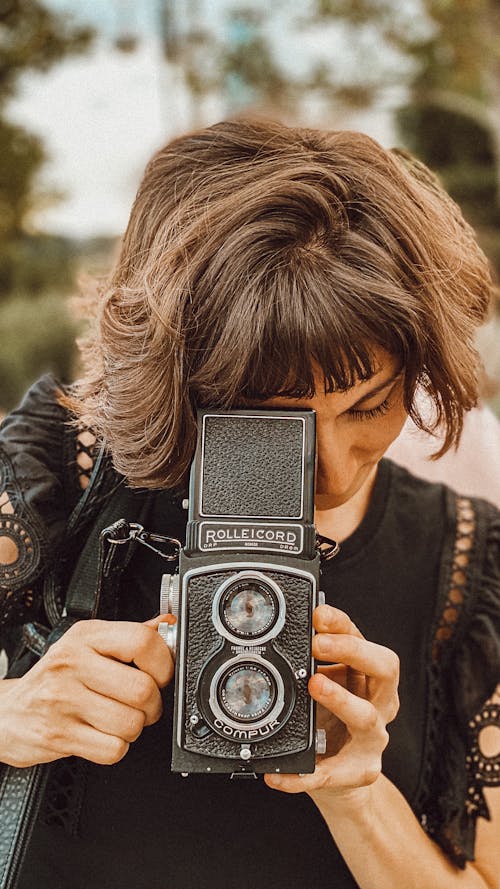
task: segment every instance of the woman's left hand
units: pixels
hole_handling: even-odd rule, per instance
[[[265,780],[269,787],[292,793],[327,790],[329,794],[344,795],[374,783],[381,772],[381,758],[388,741],[386,725],[395,718],[399,705],[397,689],[399,676],[399,659],[392,650],[366,640],[346,613],[327,605],[322,605],[315,609],[313,621],[316,634],[313,639],[313,656],[324,662],[331,662],[331,666],[320,666],[309,682],[309,692],[317,703],[317,728],[325,728],[327,736],[327,753],[317,757],[315,773],[303,775],[267,774]]]

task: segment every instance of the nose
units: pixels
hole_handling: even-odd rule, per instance
[[[324,420],[316,417],[316,493],[336,495],[341,495],[350,488],[358,468],[357,461],[347,434],[347,430],[343,430],[333,421]]]

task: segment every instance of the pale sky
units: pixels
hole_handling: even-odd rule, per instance
[[[40,182],[65,194],[64,200],[40,214],[36,221],[40,228],[56,233],[79,237],[120,234],[125,228],[129,212],[144,166],[155,149],[191,126],[189,102],[182,85],[165,63],[158,38],[155,34],[155,0],[149,0],[144,4],[132,4],[127,0],[94,0],[93,5],[80,4],[80,17],[92,18],[103,26],[102,34],[89,54],[67,59],[44,74],[34,73],[23,76],[18,94],[9,107],[10,118],[41,136],[50,157]],[[388,145],[393,139],[390,114],[380,111],[358,117],[353,124]],[[142,36],[134,53],[117,52],[109,37],[137,30]],[[206,122],[212,122],[225,116],[224,100],[220,96],[205,110]],[[60,8],[76,7],[73,0],[51,0],[51,5]],[[316,36],[315,52],[322,49]],[[207,0],[206,9],[214,4]]]
[[[142,170],[152,152],[183,126],[183,116],[173,88],[165,85],[166,94],[172,96],[168,107],[162,108],[161,78],[166,76],[158,42],[150,38],[140,44],[136,52],[128,54],[113,51],[107,43],[101,42],[91,54],[65,61],[44,75],[34,74],[25,76],[19,95],[10,107],[10,117],[42,136],[50,159],[42,178],[44,183],[64,192],[66,199],[45,212],[40,222],[50,230],[77,236],[118,233],[123,229]]]

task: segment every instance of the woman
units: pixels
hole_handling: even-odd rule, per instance
[[[97,327],[86,343],[86,373],[74,389],[58,395],[53,380],[43,379],[2,427],[4,536],[0,538],[6,623],[26,622],[25,639],[60,621],[68,583],[86,533],[73,534],[76,470],[85,493],[76,507],[80,523],[93,491],[93,511],[102,511],[123,477],[131,492],[127,509],[150,530],[183,540],[185,483],[195,443],[197,407],[257,406],[314,408],[317,422],[316,530],[340,542],[340,554],[321,569],[327,603],[315,610],[313,654],[327,664],[308,683],[329,742],[312,775],[267,775],[264,781],[232,782],[223,776],[177,776],[169,772],[173,664],[153,620],[164,562],[150,550],[137,546],[99,613],[111,619],[76,622],[25,675],[3,681],[0,691],[0,760],[15,766],[55,762],[19,882],[20,887],[248,887],[478,887],[498,885],[499,762],[485,745],[500,713],[493,696],[499,677],[500,519],[495,507],[413,478],[382,457],[410,414],[420,427],[444,430],[443,453],[459,440],[464,413],[476,403],[477,359],[472,338],[487,309],[490,282],[486,261],[458,210],[425,168],[400,153],[387,152],[363,134],[290,129],[276,124],[235,122],[217,125],[173,142],[151,160],[138,194],[116,266],[97,303]],[[432,398],[435,416],[419,418],[414,395],[420,387]],[[107,458],[96,457],[93,438],[104,442]],[[71,412],[79,418],[79,426],[67,427]]]

